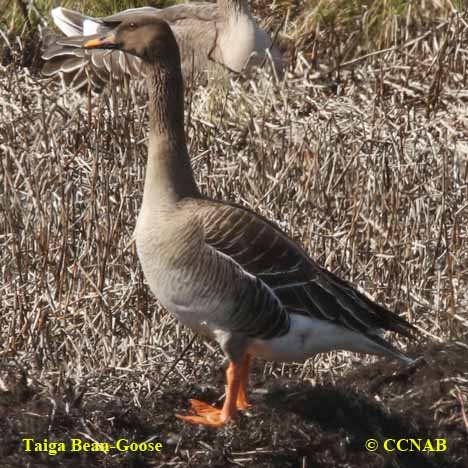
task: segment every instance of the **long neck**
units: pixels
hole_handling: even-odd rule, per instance
[[[236,19],[240,16],[244,14],[250,15],[250,10],[248,0],[218,0],[218,6],[221,13],[225,18]]]
[[[149,99],[150,129],[149,136],[148,159],[143,200],[143,205],[147,207],[162,206],[169,207],[185,197],[199,197],[200,193],[195,182],[187,150],[184,127],[184,94],[182,76],[179,63],[174,57],[155,64],[147,65],[147,80]]]

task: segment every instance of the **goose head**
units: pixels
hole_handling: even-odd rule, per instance
[[[107,23],[104,25],[110,30],[102,34],[98,34],[87,38],[87,40],[81,46],[86,49],[111,49],[123,51],[136,56],[148,63],[153,63],[169,57],[178,58],[178,45],[170,27],[166,22],[151,15],[140,15],[129,16],[122,20],[117,22]]]

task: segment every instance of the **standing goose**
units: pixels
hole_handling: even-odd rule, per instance
[[[108,17],[93,18],[74,11],[59,7],[52,10],[51,14],[56,25],[66,36],[85,36],[107,33],[117,24],[131,17],[151,15],[168,22],[178,42],[181,53],[181,61],[184,78],[190,82],[204,74],[222,74],[229,70],[237,73],[251,71],[252,67],[262,65],[267,58],[267,50],[271,56],[277,76],[283,76],[283,62],[281,53],[271,40],[266,32],[258,27],[250,11],[248,0],[218,0],[216,4],[205,3],[181,4],[161,9],[146,7],[129,9]],[[86,85],[89,78],[94,89],[101,89],[109,80],[120,81],[126,77],[139,77],[142,70],[142,63],[139,57],[125,54],[119,51],[98,51],[90,52],[77,47],[77,43],[69,42],[59,38],[43,52],[45,62],[42,73],[48,77],[62,72],[66,82],[79,89]]]
[[[189,160],[184,129],[183,82],[177,43],[169,25],[153,15],[126,15],[112,31],[88,39],[82,46],[87,49],[119,49],[135,55],[145,63],[149,100],[150,124],[148,158],[142,205],[136,228],[136,246],[145,276],[152,291],[166,309],[183,323],[199,333],[216,340],[228,358],[226,399],[221,410],[199,401],[191,400],[191,415],[177,417],[183,420],[208,426],[221,426],[236,416],[237,410],[248,408],[247,389],[250,356],[279,361],[302,361],[318,353],[338,349],[377,354],[412,361],[380,337],[381,331],[388,330],[410,337],[414,328],[403,319],[370,300],[347,283],[319,266],[281,230],[265,218],[240,206],[203,197],[197,187]]]

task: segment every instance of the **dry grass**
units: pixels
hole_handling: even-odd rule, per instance
[[[280,24],[280,41],[294,44],[294,49],[306,55],[315,66],[326,57],[327,64],[341,67],[345,61],[379,50],[394,47],[400,47],[419,36],[430,35],[444,22],[459,14],[466,15],[468,4],[462,0],[422,0],[418,2],[402,0],[374,0],[370,2],[365,0],[276,0],[272,2],[261,1],[252,3],[254,10],[263,18],[268,18],[265,22],[273,27]]]
[[[363,289],[377,300],[406,317],[419,328],[425,341],[444,342],[468,334],[468,166],[467,17],[451,14],[423,34],[408,35],[387,49],[355,60],[342,53],[326,53],[336,36],[333,28],[314,37],[325,74],[317,75],[313,55],[294,46],[307,40],[296,24],[285,23],[284,30],[296,31],[287,51],[293,62],[288,80],[278,86],[261,74],[249,82],[233,81],[225,89],[214,86],[196,91],[187,100],[189,147],[198,182],[206,195],[240,202],[275,220],[322,264]],[[136,256],[132,235],[141,200],[146,154],[147,113],[134,87],[97,96],[77,96],[19,66],[22,54],[16,51],[0,76],[0,238],[1,362],[26,369],[35,386],[63,401],[99,399],[110,404],[118,399],[141,408],[149,401],[161,402],[184,382],[209,381],[215,372],[221,393],[220,364],[223,358],[214,345],[198,339],[160,386],[161,378],[191,340],[192,335],[162,310],[147,289]],[[329,353],[302,365],[257,364],[255,378],[309,380],[322,384],[337,381],[359,361],[348,353]],[[465,385],[460,392],[462,405],[468,398]],[[67,387],[73,396],[66,400]]]
[[[182,2],[184,0],[135,0],[131,1],[127,0],[64,0],[60,1],[54,0],[0,0],[0,10],[2,14],[0,17],[0,26],[6,31],[8,35],[17,35],[21,36],[34,30],[48,25],[50,10],[55,7],[60,6],[85,12],[92,16],[106,16],[125,9],[143,6],[153,6],[158,8],[171,5]]]

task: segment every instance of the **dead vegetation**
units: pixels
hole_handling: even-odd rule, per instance
[[[183,411],[187,398],[202,396],[214,402],[222,393],[222,357],[214,345],[197,339],[180,360],[193,335],[160,309],[145,286],[131,237],[140,204],[146,155],[146,111],[140,91],[131,86],[99,96],[78,96],[34,74],[40,64],[36,40],[10,39],[11,48],[3,47],[0,81],[0,314],[0,413],[3,455],[11,466],[137,466],[305,466],[465,466],[468,428],[468,362],[465,337],[468,332],[468,123],[467,61],[468,17],[450,11],[430,27],[405,29],[401,22],[395,25],[399,39],[354,49],[352,54],[337,46],[336,28],[306,29],[305,12],[293,4],[282,30],[291,68],[287,81],[277,86],[261,74],[250,82],[234,79],[226,88],[209,86],[187,97],[187,127],[193,164],[202,190],[211,196],[240,202],[272,218],[308,250],[314,258],[414,323],[422,333],[422,343],[411,352],[426,357],[409,375],[396,364],[380,362],[361,369],[361,358],[347,353],[329,353],[302,365],[256,364],[254,374],[254,418],[242,417],[240,430],[218,433],[184,426],[173,418],[174,411]],[[97,440],[127,437],[141,440],[156,435],[168,448],[160,458],[133,456],[30,457],[19,450],[22,435],[32,433],[35,437],[59,440],[82,434]],[[444,433],[453,450],[435,458],[364,452],[363,441],[387,427],[390,432],[434,437]],[[261,14],[272,13],[272,27],[279,26],[281,1]],[[458,339],[463,343],[435,346]]]

